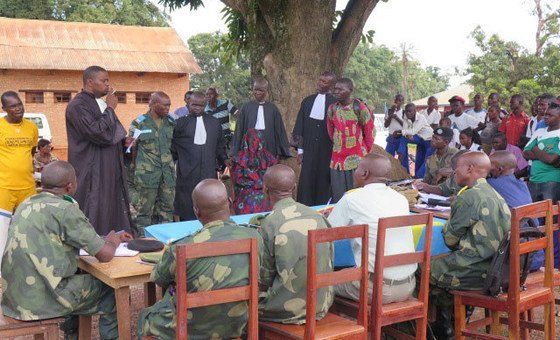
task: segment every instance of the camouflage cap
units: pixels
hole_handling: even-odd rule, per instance
[[[439,127],[435,129],[434,130],[434,135],[436,136],[440,136],[446,139],[449,139],[453,138],[453,131],[451,128],[443,127]]]

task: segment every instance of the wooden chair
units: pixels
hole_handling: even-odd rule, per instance
[[[509,287],[508,292],[497,297],[488,296],[483,291],[453,291],[455,308],[455,339],[460,340],[467,336],[482,339],[499,339],[500,313],[505,312],[508,316],[507,323],[509,327],[509,339],[520,339],[522,334],[521,328],[529,328],[544,331],[546,339],[553,340],[555,336],[553,277],[553,264],[552,207],[550,199],[530,204],[512,209],[512,220],[510,236],[509,265]],[[539,249],[545,249],[545,259],[544,286],[538,287],[533,286],[521,291],[520,286],[520,255],[534,251]],[[522,218],[527,216],[538,217],[545,217],[545,237],[520,244],[520,222]],[[465,315],[466,305],[485,308],[490,311],[490,317],[466,324]],[[544,306],[545,310],[544,317],[544,326],[533,322],[519,319],[521,314],[538,306]],[[490,324],[491,334],[479,333],[476,328]]]
[[[187,309],[248,300],[248,328],[247,339],[258,339],[258,283],[257,240],[253,238],[232,241],[210,242],[191,244],[183,244],[177,245],[176,252],[176,280],[177,318],[176,339],[187,339]],[[248,254],[250,259],[249,274],[249,284],[244,286],[192,293],[187,292],[187,260],[208,257],[234,255],[237,254]]]
[[[432,233],[433,215],[430,213],[384,218],[379,219],[377,235],[375,268],[372,301],[368,309],[370,316],[370,339],[381,339],[381,331],[399,338],[409,337],[392,328],[386,326],[409,320],[416,320],[416,339],[425,339],[428,319],[427,313],[428,309],[428,297]],[[384,268],[411,263],[422,263],[422,271],[418,298],[411,298],[402,302],[382,305],[382,289],[374,289],[383,286],[383,274]],[[413,225],[426,225],[424,249],[420,251],[395,255],[380,256],[377,254],[385,254],[385,241],[387,229]],[[334,307],[337,313],[345,314],[353,317],[357,316],[357,302],[340,297],[335,297]]]
[[[368,267],[368,225],[351,226],[308,231],[307,286],[306,317],[306,325],[285,324],[269,322],[259,322],[260,339],[341,339],[345,338],[360,339],[367,339],[367,313],[366,309],[367,301]],[[360,280],[360,300],[357,321],[347,319],[328,312],[322,320],[316,321],[316,293],[318,288],[330,286],[346,282],[356,281]],[[317,274],[316,269],[316,243],[334,242],[332,241],[353,238],[362,238],[361,267],[346,269],[340,271]]]
[[[33,321],[21,321],[3,315],[1,308],[0,311],[0,339],[11,337],[15,337],[33,335],[35,339],[59,340],[59,324],[63,322],[65,318],[57,318]]]

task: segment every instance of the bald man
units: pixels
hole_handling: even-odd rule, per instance
[[[239,110],[239,115],[236,122],[236,126],[231,149],[231,156],[235,156],[242,147],[242,142],[248,130],[254,128],[263,132],[266,149],[277,158],[287,158],[291,156],[287,137],[281,113],[274,103],[267,101],[268,89],[268,81],[263,78],[256,78],[254,82],[252,92],[255,99],[244,104]]]
[[[151,94],[148,111],[138,117],[131,123],[129,135],[133,137],[136,131],[142,132],[134,144],[133,154],[131,166],[132,181],[131,200],[136,211],[135,222],[139,236],[144,236],[144,228],[151,225],[173,221],[173,204],[175,193],[175,172],[173,158],[171,152],[171,143],[175,124],[175,120],[169,116],[171,102],[169,96],[163,92],[155,92]]]
[[[207,179],[200,182],[194,189],[192,195],[194,211],[203,228],[195,233],[176,242],[164,252],[162,260],[155,266],[150,279],[162,287],[168,287],[167,291],[162,299],[153,306],[143,310],[139,316],[138,325],[138,337],[153,336],[162,339],[174,339],[176,323],[175,272],[176,245],[256,238],[262,250],[262,239],[255,229],[239,226],[230,218],[230,204],[225,186],[216,179]],[[247,284],[248,280],[249,258],[245,255],[231,255],[208,258],[202,258],[189,261],[187,272],[187,291],[193,292],[229,288]],[[198,308],[189,310],[188,327],[188,339],[237,338],[246,333],[247,315],[248,307],[245,301]]]
[[[431,299],[437,307],[436,321],[433,326],[434,333],[438,339],[453,339],[453,298],[448,290],[482,290],[486,272],[501,240],[510,229],[511,214],[507,204],[501,196],[487,183],[486,178],[491,169],[491,161],[484,152],[474,151],[463,154],[458,160],[455,172],[455,178],[458,185],[468,187],[461,190],[452,204],[450,217],[442,232],[446,245],[452,250],[447,256],[435,259],[431,261],[430,285]]]
[[[386,185],[391,168],[390,160],[384,156],[372,153],[365,156],[360,162],[354,174],[354,184],[357,189],[347,192],[333,209],[327,220],[335,227],[357,224],[369,224],[369,250],[368,271],[373,274],[375,265],[378,218],[406,215],[410,213],[407,199]],[[415,289],[415,280],[414,273],[418,267],[414,264],[387,268],[384,272],[384,282],[383,287],[374,287],[371,280],[368,286],[370,300],[374,289],[383,289],[383,303],[403,301],[409,298]],[[411,226],[387,230],[385,255],[411,252],[415,250]],[[335,287],[335,294],[359,301],[359,286],[357,282],[341,284]],[[361,259],[361,241],[355,239],[351,241],[355,262],[360,265]]]
[[[262,221],[260,230],[264,243],[263,261],[260,273],[261,289],[262,293],[259,303],[259,320],[293,324],[304,324],[306,316],[307,258],[307,231],[331,227],[321,214],[314,210],[293,200],[292,196],[296,186],[296,175],[290,167],[283,165],[274,165],[268,169],[264,177],[264,193],[274,207],[272,212]],[[328,272],[333,270],[333,245],[324,243],[317,246],[317,272]],[[316,320],[322,319],[326,314],[333,301],[333,287],[320,288],[317,293],[317,303]]]
[[[77,256],[79,249],[83,249],[101,262],[109,262],[113,257],[116,249],[121,242],[132,238],[127,232],[117,236],[112,230],[104,240],[99,236],[72,197],[78,187],[74,168],[69,163],[62,161],[54,161],[45,166],[42,173],[43,190],[22,203],[15,212],[9,232],[8,241],[2,264],[3,284],[2,308],[4,315],[20,320],[39,320],[67,316],[67,320],[61,327],[69,337],[71,333],[77,336],[77,315],[89,315],[100,314],[99,330],[101,339],[118,339],[118,334],[114,290],[89,274],[77,274]]]
[[[501,151],[496,151],[490,155],[491,167],[491,177],[487,180],[489,185],[493,187],[504,199],[510,208],[532,203],[532,201],[530,193],[526,183],[520,179],[516,178],[515,174],[517,167],[517,160],[514,154],[508,151],[503,150]]]

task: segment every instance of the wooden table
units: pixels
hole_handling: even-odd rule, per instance
[[[425,209],[421,209],[413,207],[411,207],[410,210],[411,212],[420,213],[432,213],[434,217],[436,217],[444,219],[449,220],[450,214],[450,210],[446,211],[437,211]]]
[[[144,289],[145,305],[150,306],[156,302],[156,288],[154,283],[150,281],[150,275],[154,266],[137,262],[140,260],[139,256],[129,257],[114,257],[110,262],[102,263],[92,256],[80,256],[78,263],[79,268],[87,272],[114,289],[115,293],[119,335],[119,340],[126,340],[131,339],[130,285],[144,284]],[[91,318],[80,317],[80,339],[91,339]]]

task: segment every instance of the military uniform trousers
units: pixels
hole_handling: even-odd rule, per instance
[[[133,199],[133,205],[136,211],[136,217],[135,222],[140,236],[144,236],[144,228],[154,224],[173,222],[174,199],[175,195],[175,188],[165,185],[162,179],[158,188],[149,188],[136,184],[135,187]]]
[[[101,339],[105,340],[114,339],[118,339],[118,325],[116,313],[116,303],[113,289],[99,280],[88,274],[75,275],[61,281],[56,289],[56,293],[67,301],[73,310],[70,315],[67,315],[67,320],[61,325],[61,329],[67,333],[77,334],[78,329],[77,316],[82,315],[100,315],[99,322],[99,330]]]

